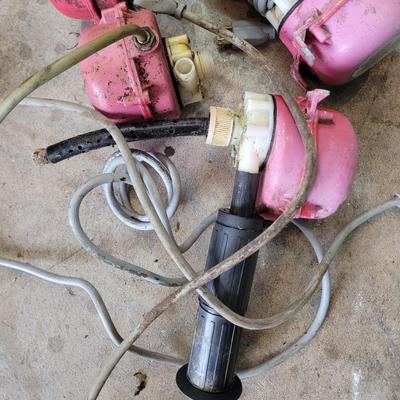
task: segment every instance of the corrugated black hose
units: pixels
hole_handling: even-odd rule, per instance
[[[118,125],[127,142],[154,139],[189,136],[203,136],[207,135],[209,122],[207,118],[193,118],[174,121],[161,121],[140,123],[136,124],[128,123]],[[34,161],[40,164],[55,163],[68,159],[77,155],[101,148],[116,145],[108,131],[104,129],[98,130],[75,136],[44,148],[35,150],[33,154]]]

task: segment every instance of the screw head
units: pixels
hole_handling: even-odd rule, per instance
[[[137,48],[142,51],[147,51],[151,49],[154,43],[155,39],[155,37],[151,29],[147,27],[143,28],[141,33],[133,35],[133,40]]]

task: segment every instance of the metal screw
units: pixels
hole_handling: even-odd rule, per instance
[[[143,27],[145,28],[142,28],[141,32],[134,35],[133,37],[136,47],[142,51],[146,51],[150,50],[154,43],[155,39],[155,37],[151,29],[147,27]]]

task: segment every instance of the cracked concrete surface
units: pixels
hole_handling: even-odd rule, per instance
[[[399,266],[400,214],[389,212],[364,226],[348,240],[332,268],[333,299],[327,320],[314,342],[290,360],[265,375],[245,381],[242,399],[348,399],[353,400],[400,399]],[[152,286],[101,263],[83,251],[72,235],[67,222],[67,207],[73,191],[90,177],[100,172],[111,149],[96,151],[53,166],[35,167],[30,160],[31,150],[95,127],[85,120],[58,112],[17,108],[0,127],[0,254],[60,273],[86,278],[99,288],[120,332],[125,336],[140,319],[142,314],[169,293],[169,289]],[[112,348],[89,300],[82,291],[52,285],[18,273],[0,269],[0,400],[84,399],[91,383]],[[337,89],[325,103],[343,112],[353,121],[359,140],[359,169],[350,197],[334,216],[323,221],[310,223],[326,247],[345,223],[364,210],[390,198],[400,189],[400,104],[398,93],[400,86],[400,53],[398,49],[369,73],[346,87]],[[46,0],[28,2],[3,0],[0,15],[0,93],[4,92],[76,45],[81,22],[62,17]],[[169,145],[175,149],[174,161],[182,174],[183,200],[174,219],[174,227],[179,223],[178,239],[182,239],[205,216],[228,202],[232,179],[231,162],[226,150],[205,147],[203,138],[154,141],[137,146],[144,149],[162,151]],[[281,236],[262,251],[248,315],[263,316],[278,310],[297,295],[306,283],[315,264],[305,240],[293,228],[287,228]],[[237,107],[244,90],[268,92],[271,85],[246,57],[234,50],[218,54],[211,35],[186,23],[165,17],[159,20],[164,35],[188,32],[196,49],[208,48],[215,57],[218,75],[215,81],[206,84],[206,101],[200,106],[189,106],[185,115],[206,115],[209,104]],[[132,232],[115,220],[107,208],[101,190],[96,190],[84,205],[84,225],[95,242],[116,254],[153,270],[173,275],[177,273],[153,234]],[[102,399],[133,399],[138,384],[134,374],[140,371],[147,375],[147,385],[136,398],[143,399],[183,399],[174,384],[176,369],[127,354],[116,369],[101,395]],[[139,343],[150,348],[183,356],[189,351],[196,308],[195,294],[169,311],[144,334]],[[246,366],[270,357],[291,342],[305,330],[319,301],[317,295],[294,321],[267,332],[244,334],[240,365]],[[37,95],[88,103],[77,66],[37,91]],[[219,23],[248,16],[249,10],[244,1],[210,1],[189,1],[191,9]],[[278,41],[265,47],[263,52],[288,80],[294,93],[301,93],[289,79],[290,56]],[[208,232],[188,255],[198,271],[202,269],[209,236]]]

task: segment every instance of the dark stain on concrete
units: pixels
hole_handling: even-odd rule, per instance
[[[64,346],[64,341],[59,335],[51,337],[48,340],[48,345],[47,345],[50,351],[54,353],[59,353],[63,350]]]
[[[26,20],[29,14],[26,10],[21,10],[17,12],[16,15],[19,20],[24,21]]]
[[[142,372],[139,371],[134,374],[135,379],[136,377],[137,382],[137,386],[135,391],[134,396],[138,396],[146,387],[147,383],[147,375]]]
[[[168,157],[172,157],[175,153],[175,149],[171,146],[166,146],[164,150],[164,154]]]
[[[30,60],[32,57],[32,50],[30,46],[25,42],[20,42],[18,47],[18,51],[19,57],[23,60]]]
[[[57,43],[54,49],[54,51],[58,54],[64,53],[67,49],[67,48],[63,43],[59,42],[60,43]]]
[[[328,359],[335,361],[339,359],[340,357],[340,352],[337,346],[333,343],[331,343],[331,344],[325,347],[324,351]]]

